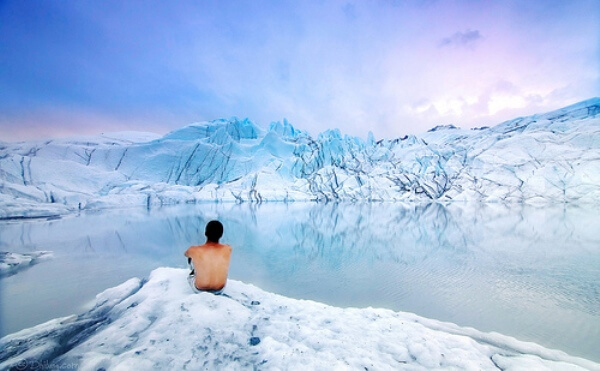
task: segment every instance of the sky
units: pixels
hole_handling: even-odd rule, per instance
[[[491,126],[515,117],[548,111],[600,95],[600,0],[522,0],[489,1],[477,0],[245,1],[56,1],[0,0],[0,142],[95,134],[118,131],[148,131],[163,134],[194,122],[233,117],[248,118],[263,128],[286,117],[291,124],[314,135],[331,128],[339,128],[343,133],[363,137],[371,130],[377,138],[392,138],[426,131],[436,125],[451,124],[465,128]]]

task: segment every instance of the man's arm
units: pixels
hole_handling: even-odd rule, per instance
[[[184,256],[188,258],[187,261],[188,261],[188,265],[191,265],[192,259],[189,253],[190,249],[191,248],[189,248],[185,251]]]
[[[194,268],[192,264],[192,259],[189,253],[189,252],[191,248],[188,248],[184,254],[187,258],[188,267],[189,267],[193,272]]]

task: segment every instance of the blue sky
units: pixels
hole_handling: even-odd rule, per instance
[[[492,125],[517,116],[546,111],[600,95],[600,0],[549,1],[434,1],[140,1],[0,1],[0,140],[8,141],[129,130],[165,133],[193,122],[233,116],[247,117],[265,128],[272,121],[287,119],[295,126],[315,134],[329,128],[338,128],[344,133],[365,137],[370,130],[379,138],[422,132],[436,125],[450,123],[463,127]]]

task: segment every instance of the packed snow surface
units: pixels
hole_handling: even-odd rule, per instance
[[[394,139],[375,140],[371,133],[366,140],[341,134],[339,130],[328,130],[314,137],[293,127],[286,121],[272,123],[266,132],[248,120],[219,120],[193,124],[160,137],[142,133],[116,133],[82,138],[13,143],[0,143],[0,218],[59,215],[75,210],[131,205],[154,205],[211,201],[229,201],[366,200],[522,202],[534,203],[565,202],[600,203],[600,98],[594,98],[553,112],[514,119],[490,128],[463,130],[450,125],[439,126],[423,134]]]
[[[19,271],[37,263],[40,261],[50,258],[54,255],[49,251],[35,251],[37,252],[26,253],[0,252],[0,277],[7,276],[15,274]]]
[[[41,365],[60,367],[67,366],[84,370],[116,369],[246,369],[253,367],[263,369],[416,369],[449,368],[489,370],[545,369],[572,370],[586,369],[600,370],[600,364],[495,333],[483,333],[473,329],[423,318],[413,314],[373,308],[338,308],[311,301],[293,299],[262,291],[254,286],[230,280],[222,297],[207,293],[193,294],[186,281],[187,271],[183,269],[159,268],[152,272],[148,280],[133,279],[98,295],[95,307],[82,315],[61,318],[0,338],[0,369]]]

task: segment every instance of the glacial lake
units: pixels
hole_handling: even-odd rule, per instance
[[[226,227],[222,241],[234,247],[229,277],[253,284],[265,290],[296,298],[310,299],[341,307],[379,307],[408,312],[485,331],[493,331],[600,362],[600,214],[596,207],[555,205],[541,207],[518,205],[359,203],[307,203],[221,204],[212,203],[158,208],[150,210],[132,208],[91,212],[50,220],[0,221],[0,251],[21,252],[51,250],[55,257],[0,279],[0,336],[59,317],[82,312],[93,304],[95,295],[132,277],[145,277],[158,266],[187,267],[183,254],[188,246],[204,242],[204,228],[207,221],[218,218]]]

